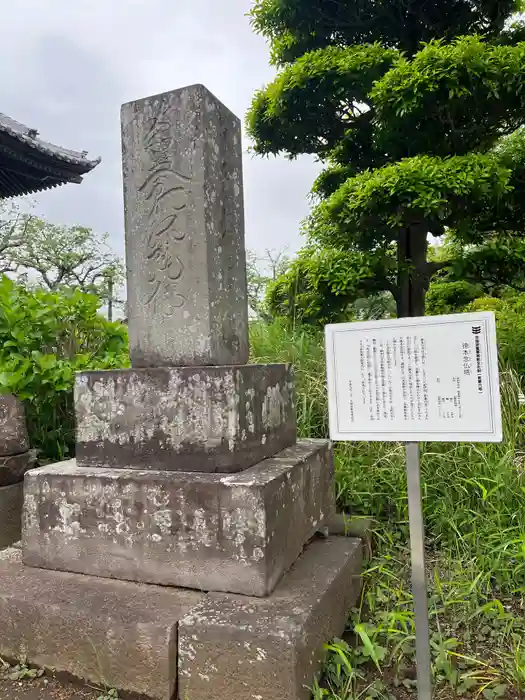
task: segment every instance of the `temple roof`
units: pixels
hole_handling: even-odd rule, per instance
[[[82,176],[88,173],[100,162],[100,158],[93,160],[87,159],[87,153],[73,151],[45,142],[38,137],[38,132],[0,113],[0,199],[33,193],[68,183],[82,183]]]

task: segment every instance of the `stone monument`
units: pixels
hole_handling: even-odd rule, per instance
[[[248,322],[245,261],[241,130],[239,120],[204,87],[196,85],[124,105],[122,123],[131,369],[80,373],[76,379],[77,459],[30,471],[25,480],[22,565],[13,553],[8,567],[0,567],[0,628],[12,630],[0,640],[0,653],[9,656],[22,645],[29,660],[95,680],[94,657],[78,630],[86,629],[99,646],[96,658],[104,660],[104,683],[160,699],[227,700],[303,700],[318,668],[324,643],[341,632],[358,591],[362,547],[356,539],[318,536],[335,509],[331,447],[326,441],[296,440],[293,373],[288,365],[248,365]],[[29,585],[47,586],[44,602],[23,603]],[[38,632],[26,620],[16,629],[22,615],[46,624],[47,633]],[[68,640],[65,624],[74,621]],[[62,637],[64,650],[55,642]]]
[[[21,402],[11,394],[1,394],[0,399],[0,549],[20,540],[21,531],[24,474],[36,465],[35,452],[29,450],[29,442],[24,409]]]

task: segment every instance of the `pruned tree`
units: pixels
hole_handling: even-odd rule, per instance
[[[392,316],[397,276],[396,250],[393,244],[388,248],[371,254],[351,248],[346,250],[329,247],[312,246],[304,248],[276,280],[268,285],[265,307],[271,316],[286,316],[291,321],[317,325],[359,319],[384,318]],[[449,313],[463,310],[475,299],[482,296],[502,297],[510,291],[525,292],[525,236],[512,233],[486,236],[480,245],[461,245],[452,234],[445,235],[441,245],[429,248],[428,259],[434,266],[426,298],[428,314]]]
[[[258,154],[284,153],[292,158],[305,153],[315,155],[327,165],[312,190],[319,200],[307,224],[307,233],[317,261],[350,256],[354,270],[362,269],[348,290],[360,294],[372,288],[393,294],[399,316],[424,314],[425,295],[434,276],[448,267],[450,261],[431,259],[428,236],[448,236],[465,249],[507,239],[525,228],[525,61],[524,27],[512,15],[522,7],[517,0],[444,0],[429,3],[422,0],[359,0],[257,0],[252,13],[254,28],[269,40],[273,61],[281,70],[274,82],[256,94],[247,120]]]

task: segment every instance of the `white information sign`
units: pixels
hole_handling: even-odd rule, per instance
[[[492,312],[475,313],[331,325],[326,327],[326,353],[331,439],[341,441],[382,441],[501,442],[502,432],[495,320]]]

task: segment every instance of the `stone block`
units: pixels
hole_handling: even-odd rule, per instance
[[[0,487],[8,486],[23,481],[24,475],[27,471],[36,466],[36,451],[28,451],[28,452],[7,456],[0,456]]]
[[[6,547],[19,540],[21,536],[22,510],[23,502],[23,481],[9,486],[0,487],[0,549]]]
[[[122,108],[122,136],[130,354],[133,367],[243,364],[248,361],[248,321],[245,257],[241,128],[239,120],[202,85],[195,85],[125,104]]]
[[[239,474],[229,475],[127,470],[78,467],[73,460],[36,469],[26,474],[23,542],[24,562],[31,566],[204,590],[227,591],[259,596],[267,596],[300,554],[305,544],[334,512],[334,492],[331,448],[326,441],[306,440]]]
[[[77,376],[75,391],[77,426],[77,459],[79,465],[160,470],[212,472],[234,472],[243,470],[293,444],[296,439],[293,376],[290,366],[274,364],[219,367],[164,368],[86,372]]]
[[[179,621],[179,698],[191,700],[216,700],[221,697],[231,700],[309,700],[311,687],[324,655],[323,645],[344,631],[349,613],[359,594],[362,553],[361,541],[340,537],[313,541],[269,599],[260,599],[229,595],[211,594]]]
[[[0,394],[0,456],[7,456],[25,452],[29,449],[29,443],[24,409],[20,400],[11,394]]]
[[[0,553],[0,657],[14,659],[23,654],[31,664],[69,674],[86,681],[139,694],[157,700],[172,700],[176,691],[177,667],[177,621],[203,598],[199,593],[36,569],[20,564],[20,551],[9,548]]]
[[[367,517],[354,517],[345,513],[336,513],[333,517],[328,520],[326,524],[326,530],[331,535],[339,535],[361,539],[363,541],[365,557],[371,559],[373,552],[373,538],[374,522],[373,518]]]

